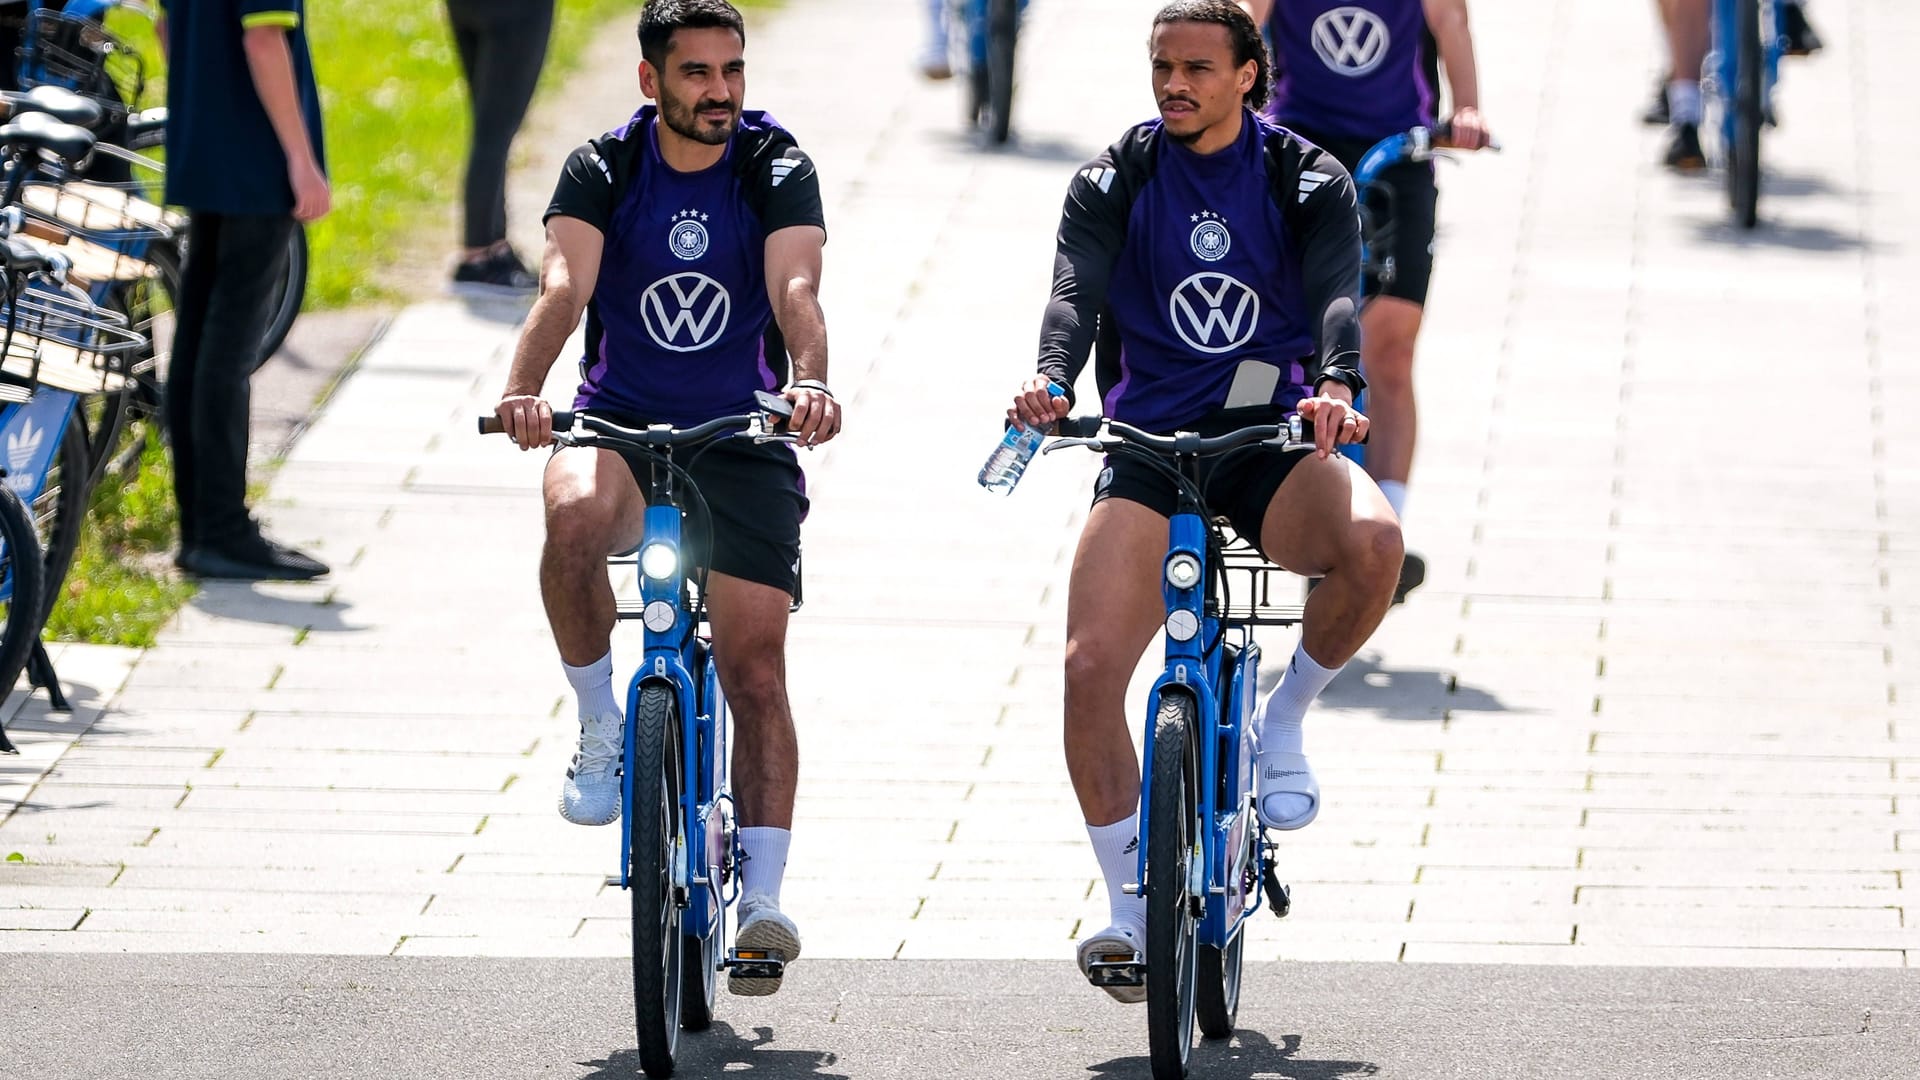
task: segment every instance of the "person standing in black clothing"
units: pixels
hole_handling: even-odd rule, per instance
[[[472,134],[464,188],[464,254],[454,273],[455,285],[476,285],[527,292],[537,287],[537,279],[520,260],[507,240],[506,179],[510,145],[528,110],[544,61],[554,13],[553,0],[447,0],[447,8],[469,93],[472,116]]]
[[[329,573],[327,565],[266,538],[245,505],[251,371],[258,366],[275,284],[281,279],[293,229],[327,214],[332,202],[324,162],[319,98],[304,28],[304,0],[166,0],[169,56],[166,199],[192,211],[165,405],[182,531],[177,566],[202,578],[245,580],[306,580]]]

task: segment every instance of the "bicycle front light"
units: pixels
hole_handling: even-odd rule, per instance
[[[1200,581],[1201,569],[1199,560],[1193,555],[1186,553],[1177,553],[1169,558],[1165,567],[1165,577],[1168,584],[1177,589],[1188,589],[1193,587]]]
[[[645,546],[640,553],[640,568],[646,576],[655,580],[664,581],[672,578],[678,570],[678,553],[670,543],[656,542]]]

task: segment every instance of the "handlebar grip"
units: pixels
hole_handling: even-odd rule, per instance
[[[1079,438],[1089,438],[1099,434],[1102,423],[1101,417],[1083,416],[1063,418],[1056,423],[1055,434],[1062,437]]]
[[[477,418],[478,433],[483,435],[504,433],[504,428],[497,414],[487,414]],[[574,425],[574,413],[566,411],[552,413],[552,427],[555,432],[569,431]]]

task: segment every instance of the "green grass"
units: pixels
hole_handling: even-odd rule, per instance
[[[403,298],[380,282],[379,270],[403,251],[450,249],[455,233],[451,209],[458,204],[470,126],[466,91],[442,0],[337,0],[310,8],[308,30],[321,97],[333,201],[333,213],[309,229],[313,262],[306,300],[308,308],[331,308]],[[578,66],[584,48],[610,24],[637,22],[640,0],[557,0],[556,22],[540,89],[542,98],[553,93]],[[109,25],[148,55],[148,103],[164,102],[164,81],[157,43],[141,17],[118,13]],[[763,6],[768,0],[750,0],[741,6]]]
[[[450,250],[457,235],[451,211],[459,202],[470,125],[466,93],[442,0],[339,0],[315,11],[310,27],[317,79],[320,83],[335,210],[309,231],[314,253],[307,302],[311,307],[338,307],[395,297],[380,284],[376,269],[402,250]],[[612,21],[638,16],[637,0],[560,0],[540,94],[551,94],[574,69],[586,45]]]
[[[131,484],[110,472],[93,494],[78,551],[46,625],[49,639],[144,647],[153,645],[157,632],[194,593],[196,586],[175,574],[169,561],[178,521],[172,488],[172,462],[156,435],[150,435],[140,469]]]

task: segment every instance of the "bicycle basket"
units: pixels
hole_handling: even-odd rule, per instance
[[[1298,579],[1286,571],[1268,562],[1257,549],[1228,526],[1222,524],[1223,548],[1220,554],[1220,564],[1225,578],[1221,617],[1226,623],[1253,626],[1293,626],[1303,619],[1304,605],[1298,598]],[[1282,594],[1294,597],[1283,601],[1279,599]]]
[[[5,306],[4,330],[0,332],[0,366],[9,382],[30,387],[43,386],[84,395],[123,391],[135,360],[148,341],[130,328],[125,316],[98,307],[83,295],[33,286],[20,289]]]
[[[92,182],[65,182],[29,181],[21,187],[20,204],[29,217],[81,234],[105,247],[117,248],[127,243],[168,239],[184,226],[186,217],[149,201],[128,187]]]
[[[29,22],[26,43],[19,50],[19,83],[27,89],[37,85],[60,86],[101,99],[110,109],[126,110],[137,105],[145,87],[144,61],[133,47],[96,21],[49,9],[36,11]]]

